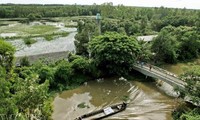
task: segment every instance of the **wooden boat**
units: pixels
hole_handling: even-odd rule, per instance
[[[113,105],[109,107],[102,109],[89,113],[83,115],[75,119],[76,120],[82,120],[86,119],[95,120],[99,120],[115,114],[120,112],[126,109],[127,105],[127,103],[124,103],[124,102],[120,104]]]

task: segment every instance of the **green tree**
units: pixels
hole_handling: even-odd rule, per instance
[[[177,62],[178,54],[177,55],[179,44],[179,43],[174,36],[171,35],[168,31],[164,29],[165,30],[162,30],[159,34],[154,40],[152,46],[152,50],[155,54],[155,59],[159,61],[163,61],[169,63],[173,63]]]
[[[92,38],[94,36],[97,34],[97,30],[96,30],[97,28],[95,24],[95,21],[86,20],[84,21],[80,21],[78,24],[78,33],[75,37],[76,40],[74,41],[76,48],[76,52],[78,55],[82,55],[87,56],[89,55],[87,48],[88,47],[88,43]]]
[[[110,74],[116,74],[120,75],[122,74],[126,74],[132,69],[132,65],[134,64],[137,57],[139,53],[140,49],[140,47],[136,39],[132,37],[129,37],[125,35],[114,32],[109,32],[102,35],[98,36],[93,39],[93,40],[89,42],[89,51],[91,52],[91,56],[94,60],[98,68],[103,71]]]
[[[200,37],[199,37],[197,32],[195,31],[187,31],[181,36],[180,41],[181,41],[179,53],[180,54],[179,59],[181,60],[185,60],[190,59],[197,58],[200,52]]]

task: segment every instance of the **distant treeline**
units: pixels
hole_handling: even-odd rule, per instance
[[[94,5],[57,5],[58,4],[52,5],[47,5],[31,4],[27,5],[19,4],[1,4],[0,7],[0,18],[32,18],[53,17],[60,17],[81,16],[88,16],[95,15],[99,12],[101,14],[102,18],[110,18],[122,20],[139,21],[145,26],[150,26],[147,24],[151,24],[150,27],[156,31],[160,31],[160,29],[168,25],[171,25],[176,27],[181,26],[195,26],[196,23],[200,17],[200,10],[182,9],[177,9],[161,7],[157,8],[157,7],[152,8],[142,7],[131,7],[121,5],[115,6],[114,7],[112,3],[105,3],[101,5],[92,4]]]
[[[167,15],[170,19],[173,16],[177,16],[173,19],[180,19],[181,16],[183,18],[182,22],[188,22],[187,18],[188,19],[191,19],[197,15],[200,11],[198,10],[179,9],[163,8],[165,7],[155,8],[149,8],[131,7],[127,7],[122,5],[114,6],[113,7],[113,3],[105,3],[101,5],[92,4],[94,5],[75,5],[77,4],[72,5],[50,4],[52,5],[44,4],[46,5],[38,4],[27,4],[29,5],[21,4],[1,4],[0,7],[0,18],[11,18],[22,17],[26,17],[30,14],[35,14],[39,15],[43,17],[60,17],[75,16],[96,15],[96,13],[101,13],[104,17],[115,18],[124,18],[141,19],[141,17],[145,17],[144,16],[148,18],[148,20],[155,19],[161,19],[166,17]]]

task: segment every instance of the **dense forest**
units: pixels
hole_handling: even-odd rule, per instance
[[[181,25],[194,26],[198,21],[200,14],[198,10],[177,9],[163,8],[165,7],[155,8],[148,8],[130,7],[126,7],[122,5],[115,6],[114,7],[112,3],[105,3],[101,5],[92,5],[88,6],[84,5],[85,6],[79,5],[26,5],[4,4],[0,5],[0,18],[25,18],[33,15],[36,17],[59,17],[80,16],[88,16],[95,15],[99,12],[103,17],[104,18],[112,18],[120,20],[125,19],[129,19],[133,21],[133,22],[136,21],[141,20],[141,24],[143,24],[143,27],[148,27],[148,26],[153,27],[153,29],[157,31],[161,29],[161,28],[170,24],[171,25],[176,27]]]
[[[14,63],[14,58],[15,48],[3,40],[0,40],[0,79],[1,83],[0,92],[1,97],[0,102],[1,107],[0,110],[0,114],[10,115],[11,114],[17,114],[20,119],[28,117],[25,115],[32,115],[40,118],[43,116],[49,120],[52,112],[51,100],[49,99],[53,92],[67,89],[71,89],[84,83],[85,82],[101,77],[120,75],[128,76],[134,71],[132,67],[136,61],[140,60],[157,64],[164,63],[175,63],[198,58],[200,54],[200,10],[177,9],[163,8],[165,7],[155,8],[128,7],[121,5],[115,6],[111,3],[106,3],[101,5],[55,5],[26,5],[4,4],[0,5],[0,18],[10,18],[5,20],[11,20],[14,18],[24,18],[32,21],[46,18],[82,16],[91,16],[83,19],[79,18],[75,20],[78,22],[78,32],[75,37],[76,55],[70,54],[67,60],[56,61],[51,63],[47,61],[39,61],[31,65],[26,57],[22,58],[20,62],[21,67],[16,67]],[[195,103],[199,103],[199,79],[195,78],[199,76],[200,70],[198,65],[194,64],[191,69],[185,72],[181,77],[185,77],[192,76],[189,81],[185,91],[180,91],[182,97],[189,95]],[[189,120],[195,120],[199,118],[200,111],[198,107],[193,109],[179,107],[173,114],[174,119]],[[137,41],[136,37],[140,35],[158,35],[153,41],[148,44],[141,41]],[[97,23],[94,17],[97,13],[101,13],[101,19],[99,23]]]

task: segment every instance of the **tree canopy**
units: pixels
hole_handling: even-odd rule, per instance
[[[89,42],[89,52],[91,52],[91,59],[92,57],[95,61],[95,62],[99,69],[100,69],[106,73],[107,72],[110,74],[119,74],[117,75],[126,74],[132,69],[132,65],[136,62],[135,61],[138,56],[139,55],[140,47],[137,41],[134,37],[130,37],[126,35],[121,34],[114,32],[108,32],[104,34],[96,37]]]
[[[166,28],[165,26],[154,40],[152,46],[152,51],[157,54],[155,54],[155,59],[160,60],[158,61],[163,61],[167,63],[175,63],[178,61],[183,61],[193,59],[198,57],[200,53],[200,37],[198,33],[198,30],[194,27],[181,26],[179,27],[167,26]]]
[[[178,42],[170,33],[167,32],[169,31],[163,30],[159,33],[159,34],[154,40],[152,45],[152,49],[155,54],[155,59],[158,60],[163,61],[169,63],[173,63],[177,61],[178,56],[177,52],[179,43]]]

